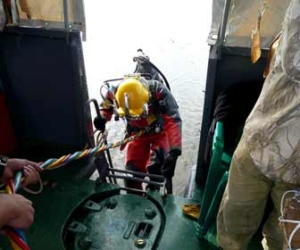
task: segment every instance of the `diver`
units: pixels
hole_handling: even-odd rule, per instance
[[[106,93],[102,95],[103,101],[100,105],[100,109],[101,117],[94,118],[94,125],[99,131],[104,131],[106,122],[111,120],[113,113],[116,119],[120,118],[124,120],[126,126],[125,137],[144,131],[142,135],[136,139],[126,144],[127,150],[125,160],[125,168],[128,170],[158,175],[162,175],[169,181],[174,175],[177,159],[181,154],[182,132],[182,123],[177,103],[169,89],[168,83],[164,82],[165,77],[160,72],[150,61],[148,57],[144,55],[142,51],[137,51],[141,54],[133,59],[137,64],[134,74],[128,75],[121,79],[115,87],[107,81],[101,88],[101,90],[106,89]],[[141,182],[124,179],[126,188],[143,190]],[[157,189],[149,184],[147,188]],[[149,180],[158,181],[152,177]]]

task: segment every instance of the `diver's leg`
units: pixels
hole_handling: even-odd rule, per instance
[[[147,169],[149,174],[162,175],[161,168],[164,162],[164,160],[169,150],[169,145],[166,134],[165,132],[162,132],[158,134],[154,134],[152,137],[150,151],[150,160],[149,160]],[[148,188],[153,189],[159,190],[159,187],[151,185],[148,185]],[[160,180],[158,180],[154,177],[150,177],[150,180],[158,182]]]
[[[150,161],[149,161],[147,169],[149,174],[160,175],[162,175],[161,168],[161,167],[163,163],[165,153],[163,149],[161,148],[157,148],[153,151],[151,151],[150,156]],[[159,190],[159,186],[153,185],[154,184],[149,184],[148,186],[147,184],[147,189],[154,190]],[[161,182],[160,180],[154,177],[149,177],[150,180],[156,182]]]
[[[228,182],[221,202],[217,220],[217,238],[220,246],[226,250],[246,250],[252,237],[258,229],[264,214],[266,204],[272,183],[272,182],[261,173],[253,162],[242,138],[233,156],[230,168]]]
[[[128,170],[140,172],[146,173],[146,166],[149,158],[149,154],[150,146],[147,140],[143,138],[138,138],[133,141],[128,143],[127,145],[127,149],[125,161],[125,168]],[[141,182],[129,180],[125,180],[124,182],[126,187],[131,188],[138,189],[142,190],[142,187]],[[136,178],[137,176],[132,175]]]

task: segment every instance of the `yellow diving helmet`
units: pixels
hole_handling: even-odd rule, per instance
[[[140,77],[134,75],[132,76],[126,77],[124,81],[120,83],[116,92],[115,97],[118,107],[117,111],[120,117],[139,118],[143,116],[148,115],[148,106],[147,104],[150,98],[150,93],[146,86],[141,81]]]

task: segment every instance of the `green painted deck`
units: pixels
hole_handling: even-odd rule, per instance
[[[181,209],[182,205],[193,201],[179,197],[169,196],[160,200],[159,196],[148,199],[144,197],[129,194],[119,195],[117,187],[113,187],[115,194],[108,198],[114,197],[118,202],[118,209],[112,210],[108,212],[101,211],[103,218],[99,220],[99,224],[92,223],[94,232],[99,230],[100,238],[107,234],[107,239],[120,235],[119,240],[110,241],[103,238],[103,244],[94,244],[99,247],[82,248],[77,246],[68,249],[142,249],[134,246],[134,229],[127,241],[123,236],[125,231],[115,229],[125,224],[125,229],[133,220],[137,225],[146,219],[136,215],[137,210],[141,211],[152,206],[157,210],[156,220],[153,223],[153,228],[157,229],[152,231],[153,239],[146,239],[146,244],[143,249],[214,249],[209,247],[207,243],[200,243],[197,238],[196,233],[197,222],[193,221],[182,214]],[[62,237],[63,227],[72,211],[77,207],[77,205],[87,199],[91,194],[99,195],[99,190],[108,190],[98,186],[92,181],[73,181],[71,182],[60,183],[52,187],[50,183],[40,195],[26,195],[34,204],[36,210],[35,221],[31,228],[25,232],[29,244],[32,250],[40,249],[51,250],[61,250],[65,249]],[[2,249],[10,249],[7,239],[3,238],[1,242]],[[156,198],[161,204],[164,211],[159,211],[155,203],[150,201]],[[141,207],[136,207],[138,203]]]
[[[198,222],[186,217],[182,212],[182,206],[186,204],[197,203],[196,200],[170,195],[163,196],[157,192],[150,192],[146,197],[124,193],[117,185],[95,182],[83,177],[89,170],[83,162],[77,162],[63,168],[42,173],[42,180],[49,182],[44,187],[44,191],[38,195],[23,194],[32,201],[36,211],[34,224],[25,233],[31,250],[40,250],[87,249],[91,250],[141,249],[180,250],[185,249],[194,250],[212,250],[217,249],[215,245],[215,226],[210,227],[207,235],[200,242],[197,235]],[[0,250],[11,249],[7,239],[4,235],[0,240]],[[67,230],[73,222],[80,222],[84,230],[80,227]],[[252,249],[260,250],[259,246],[254,242]],[[87,202],[93,205],[86,207]]]

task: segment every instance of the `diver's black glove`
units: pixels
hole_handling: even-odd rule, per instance
[[[179,155],[179,153],[175,151],[170,151],[165,160],[164,161],[163,165],[161,170],[164,177],[169,179],[173,177],[176,165],[177,159]]]
[[[97,117],[94,118],[94,124],[95,128],[101,131],[102,133],[105,129],[106,119],[97,116]]]

